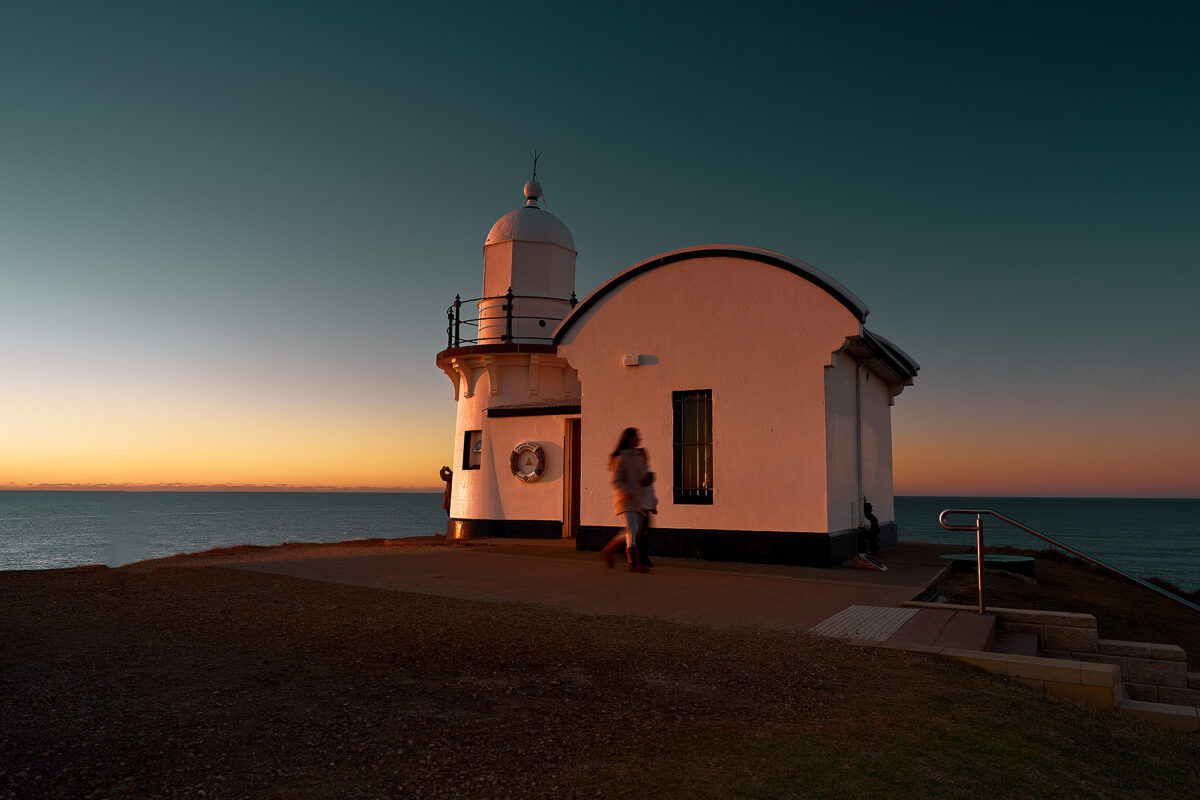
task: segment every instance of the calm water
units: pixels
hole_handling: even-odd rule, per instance
[[[37,492],[0,491],[0,569],[41,569],[101,563],[113,566],[139,560],[240,544],[270,545],[285,542],[326,542],[375,537],[393,538],[436,534],[444,531],[445,513],[440,509],[441,494],[239,493],[201,492]],[[1200,589],[1200,500],[897,497],[896,514],[903,540],[973,543],[973,534],[944,532],[936,522],[943,508],[990,508],[1108,563],[1137,575],[1163,577],[1189,590]],[[1043,542],[988,518],[985,522],[985,543],[1041,548]]]
[[[1125,572],[1144,577],[1157,576],[1173,582],[1188,591],[1200,589],[1200,500],[1130,499],[896,497],[896,513],[902,539],[931,542],[974,543],[974,532],[947,532],[936,521],[941,509],[991,509]],[[984,543],[1038,549],[1050,547],[1040,539],[990,517],[984,517]],[[958,516],[953,524],[974,524],[974,517]]]
[[[440,506],[442,494],[226,492],[42,492],[0,491],[0,569],[42,569],[101,563],[114,566],[140,560],[239,544],[273,545],[285,542],[328,542],[375,537],[394,538],[442,534],[446,517]]]

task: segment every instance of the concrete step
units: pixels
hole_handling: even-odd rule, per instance
[[[947,610],[922,609],[901,626],[887,641],[894,644],[929,646],[961,650],[986,651],[991,648],[995,632],[995,618],[989,615]]]
[[[1193,732],[1200,731],[1200,710],[1194,707],[1141,701],[1126,699],[1115,707],[1120,711],[1157,724],[1166,726],[1184,732]]]
[[[1030,656],[1038,656],[1038,638],[1036,634],[1028,633],[997,633],[991,648],[993,652],[1008,654]]]

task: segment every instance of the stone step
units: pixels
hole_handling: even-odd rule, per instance
[[[1141,701],[1155,702],[1200,707],[1200,690],[1125,681],[1124,685],[1127,694],[1130,698]]]
[[[1182,688],[1176,688],[1164,686],[1158,687],[1158,702],[1176,705],[1188,705],[1200,708],[1200,689]]]
[[[1098,654],[1132,658],[1182,662],[1186,662],[1186,654],[1183,648],[1175,645],[1100,639],[1097,644],[1097,650]]]

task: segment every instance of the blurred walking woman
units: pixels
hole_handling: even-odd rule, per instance
[[[610,474],[614,495],[614,513],[622,518],[626,528],[614,537],[601,551],[601,556],[608,568],[613,566],[613,553],[625,544],[631,572],[648,572],[647,568],[638,562],[638,540],[643,522],[641,513],[643,509],[644,482],[648,469],[647,456],[639,446],[640,438],[637,428],[624,429],[615,449],[610,456]]]

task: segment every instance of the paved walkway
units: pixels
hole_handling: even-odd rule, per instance
[[[964,551],[962,547],[909,543],[882,550],[880,560],[890,568],[885,572],[839,568],[827,569],[770,565],[734,564],[659,558],[651,575],[633,574],[619,564],[616,569],[604,569],[596,554],[574,552],[573,542],[555,543],[508,540],[494,540],[469,547],[402,548],[392,552],[375,548],[363,553],[327,558],[251,561],[228,565],[235,568],[370,587],[461,598],[529,604],[586,613],[640,616],[686,623],[720,626],[755,626],[804,632],[852,606],[896,606],[915,597],[939,577],[946,565],[940,554]]]

